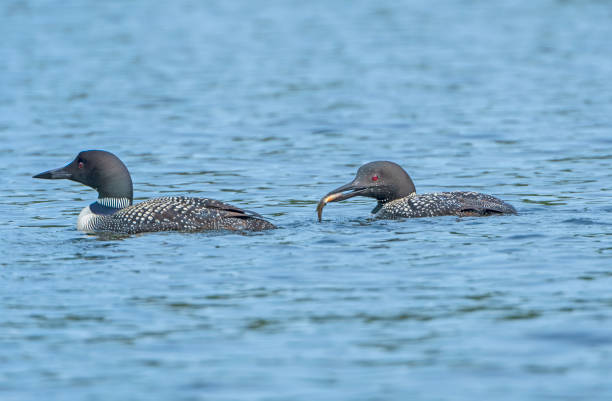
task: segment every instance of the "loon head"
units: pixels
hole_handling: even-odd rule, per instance
[[[319,203],[317,209],[320,221],[323,207],[328,203],[340,201],[351,198],[355,196],[362,196],[374,198],[378,201],[378,205],[371,212],[376,213],[386,203],[390,201],[408,196],[416,192],[413,181],[403,168],[394,162],[386,161],[376,161],[365,164],[358,169],[356,177],[350,182],[342,186],[335,189],[324,196]]]
[[[126,167],[120,159],[112,153],[101,150],[89,150],[80,152],[74,160],[64,167],[43,172],[32,177],[34,178],[49,179],[67,179],[82,183],[96,190],[99,198],[129,199],[131,205],[133,198],[133,190],[131,177]]]

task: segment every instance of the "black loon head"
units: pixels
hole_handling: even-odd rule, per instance
[[[109,152],[101,150],[89,150],[80,152],[74,160],[64,167],[44,172],[33,176],[33,178],[50,179],[67,179],[82,183],[97,190],[99,198],[117,198],[128,199],[131,205],[133,198],[133,190],[131,177],[126,167],[120,159],[113,154]]]
[[[371,212],[376,213],[384,204],[390,201],[408,196],[416,192],[413,181],[403,168],[397,164],[389,161],[376,161],[365,164],[358,169],[356,177],[351,182],[333,190],[322,198],[318,205],[319,219],[324,205],[329,202],[334,202],[344,200],[356,196],[363,196],[377,199],[378,204]]]

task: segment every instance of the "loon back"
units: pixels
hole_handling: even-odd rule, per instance
[[[109,232],[130,234],[159,231],[184,231],[189,232],[211,230],[243,230],[256,231],[276,228],[259,215],[213,199],[184,197],[162,197],[149,200],[133,205],[132,183],[130,175],[124,164],[113,154],[105,151],[93,150],[82,152],[67,166],[38,174],[33,178],[54,179],[68,179],[88,185],[98,191],[98,200],[82,210],[77,221],[77,228],[88,233]]]
[[[272,224],[263,219],[260,215],[240,209],[213,199],[185,197],[163,197],[149,200],[120,209],[111,214],[106,214],[95,213],[93,204],[83,209],[77,224],[79,230],[91,233],[100,232],[113,232],[131,234],[146,232],[167,231],[175,231],[192,232],[212,230],[242,230],[257,231],[275,228]]]
[[[385,203],[376,214],[377,218],[389,219],[405,217],[409,218],[443,216],[451,215],[463,217],[464,216],[487,216],[499,214],[517,214],[513,206],[493,196],[481,193],[473,192],[443,192],[438,193],[414,194],[410,196],[398,199]]]

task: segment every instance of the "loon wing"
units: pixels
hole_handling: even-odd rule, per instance
[[[487,194],[472,192],[454,192],[460,204],[460,213],[481,215],[498,214],[510,213],[511,214],[516,214],[516,210],[512,206],[498,198]]]
[[[234,206],[214,199],[202,198],[193,198],[199,200],[203,203],[206,208],[210,208],[219,210],[227,212],[226,217],[248,218],[256,218],[263,219],[263,216],[255,212],[248,210],[238,208]]]

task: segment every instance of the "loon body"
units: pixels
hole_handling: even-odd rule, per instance
[[[378,201],[377,205],[372,211],[377,218],[385,219],[427,217],[452,215],[459,216],[483,216],[499,214],[516,214],[514,207],[496,197],[481,193],[465,191],[417,194],[411,178],[398,164],[387,161],[378,161],[365,164],[360,167],[353,181],[334,190],[323,197],[317,207],[318,217],[320,222],[323,208],[327,203],[344,200],[356,196],[364,196],[374,198]]]
[[[47,171],[34,176],[33,178],[52,179],[68,179],[82,183],[97,190],[99,195],[97,201],[81,210],[77,223],[77,229],[89,233],[109,232],[113,233],[130,234],[161,231],[180,231],[191,232],[211,230],[240,230],[257,231],[276,228],[259,215],[213,199],[172,196],[152,199],[133,205],[133,193],[131,176],[122,161],[112,153],[99,150],[82,151],[71,163],[62,168]]]

